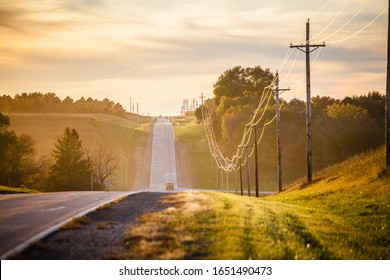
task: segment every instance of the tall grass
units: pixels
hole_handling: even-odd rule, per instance
[[[130,243],[127,258],[180,259],[390,259],[390,178],[384,174],[384,149],[358,156],[320,172],[313,185],[299,184],[279,194],[265,198],[245,197],[224,193],[183,193],[167,196],[165,202],[175,206],[160,212],[146,215],[140,218],[137,226],[129,229],[125,239]]]

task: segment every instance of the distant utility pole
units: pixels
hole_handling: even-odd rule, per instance
[[[296,48],[306,54],[306,114],[306,133],[307,165],[307,183],[311,185],[313,181],[312,178],[312,120],[311,122],[312,115],[311,109],[310,74],[310,53],[314,51],[320,47],[326,47],[325,43],[321,44],[316,44],[310,45],[310,23],[308,18],[306,25],[306,44],[295,45],[291,44],[289,48]]]
[[[129,113],[131,113],[132,104],[132,100],[130,96],[130,102]]]
[[[250,196],[251,195],[250,190],[250,180],[249,165],[248,150],[248,145],[245,145],[246,150],[246,154],[247,168],[247,178],[248,192],[248,196]]]
[[[279,74],[277,70],[276,72],[275,89],[275,93],[276,113],[276,119],[277,139],[277,147],[278,167],[278,184],[279,192],[283,191],[282,190],[282,158],[281,139],[280,116],[280,101],[279,94],[282,92],[290,90],[291,89],[280,89],[279,86]]]
[[[258,156],[257,139],[257,128],[262,127],[264,126],[254,125],[254,142],[255,164],[255,187],[256,197],[259,197],[259,187],[258,170]]]
[[[386,91],[386,115],[385,119],[386,123],[385,133],[386,137],[386,167],[389,172],[390,170],[390,61],[389,63],[390,55],[390,13],[388,13],[388,28],[387,49],[387,70]]]
[[[204,103],[204,100],[205,96],[203,94],[202,92],[200,97],[201,99],[201,104],[203,107]]]
[[[239,163],[240,167],[239,165],[240,180],[240,186],[241,196],[243,196],[243,191],[242,176],[242,171],[241,158],[239,158]]]

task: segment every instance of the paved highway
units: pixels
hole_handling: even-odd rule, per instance
[[[74,217],[83,215],[116,198],[131,194],[132,192],[60,192],[56,193],[29,194],[7,195],[0,195],[0,259],[6,259],[10,254],[24,249],[32,242],[37,240],[56,230]]]
[[[175,160],[174,133],[173,126],[169,119],[158,119],[154,126],[153,134],[152,153],[151,174],[150,187],[150,191],[166,191],[166,185],[169,181],[174,184],[174,188],[177,189],[176,161]]]

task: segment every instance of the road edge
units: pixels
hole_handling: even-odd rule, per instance
[[[148,189],[142,189],[142,190],[127,192],[129,193],[122,193],[106,201],[100,203],[94,206],[76,214],[65,220],[43,231],[32,237],[0,256],[0,260],[4,260],[8,259],[11,255],[16,254],[21,252],[35,242],[40,240],[54,232],[58,230],[64,225],[74,219],[79,217],[84,216],[94,211],[100,207],[110,203],[115,200],[122,197],[130,196],[135,194],[144,192],[148,192]]]

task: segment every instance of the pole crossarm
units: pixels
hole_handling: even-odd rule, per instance
[[[309,54],[310,53],[316,50],[321,47],[326,47],[326,44],[324,43],[322,44],[312,44],[314,45],[306,44],[307,45],[303,44],[297,45],[290,44],[290,48],[296,48],[301,51],[305,53],[307,53],[306,47],[312,48],[314,49],[309,50]]]
[[[286,91],[290,91],[291,89],[290,88],[282,89],[279,88],[279,89],[274,89],[271,91],[276,92],[278,90],[279,92],[279,94],[281,94],[285,92]]]

